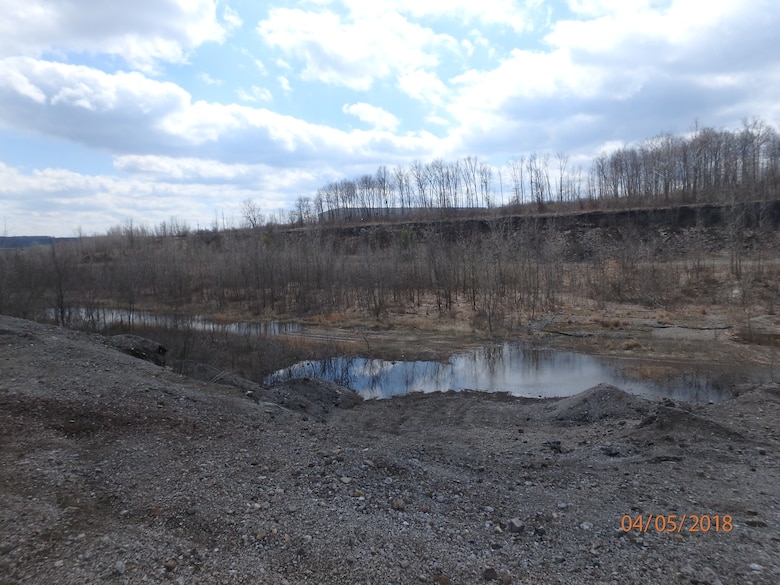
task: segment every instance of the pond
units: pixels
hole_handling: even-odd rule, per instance
[[[515,396],[544,398],[572,396],[600,383],[608,383],[634,394],[650,398],[668,398],[693,402],[719,402],[731,396],[729,388],[736,382],[756,380],[757,372],[738,374],[711,365],[673,364],[643,359],[608,358],[548,349],[530,348],[521,344],[507,342],[498,346],[485,347],[454,355],[445,363],[425,361],[388,361],[376,359],[339,357],[320,361],[305,361],[276,372],[263,381],[267,384],[302,377],[326,379],[351,388],[367,399],[383,398],[415,392],[474,390],[492,392],[506,392]]]

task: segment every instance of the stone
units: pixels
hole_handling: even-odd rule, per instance
[[[706,580],[706,581],[712,585],[723,585],[723,583],[713,569],[709,567],[705,567],[702,571],[702,575]]]
[[[172,572],[177,566],[177,560],[173,558],[171,558],[164,563],[164,565],[166,572]]]
[[[114,565],[114,571],[119,575],[123,575],[126,571],[126,565],[124,561],[117,561]]]
[[[507,524],[509,532],[514,534],[521,533],[525,531],[525,526],[523,522],[518,518],[512,518]]]
[[[594,526],[591,522],[585,521],[580,524],[580,528],[583,530],[588,531],[592,530]]]
[[[401,498],[394,498],[392,501],[392,507],[393,509],[398,511],[402,511],[406,509],[406,502]]]
[[[495,568],[489,567],[484,570],[482,576],[483,580],[499,580],[499,575]]]
[[[757,518],[748,518],[745,523],[749,526],[754,527],[766,527],[767,523],[764,521]]]

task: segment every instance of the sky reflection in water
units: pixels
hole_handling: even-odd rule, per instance
[[[326,379],[351,388],[366,398],[382,398],[414,392],[461,390],[498,391],[526,397],[560,397],[574,395],[600,383],[609,383],[634,394],[651,397],[666,397],[694,402],[717,402],[729,397],[730,393],[722,375],[710,371],[696,371],[693,366],[677,367],[677,372],[661,381],[641,380],[626,373],[644,362],[640,360],[609,359],[570,352],[522,347],[518,344],[506,343],[498,346],[485,347],[452,356],[448,363],[420,361],[389,361],[374,359],[342,357],[319,361],[305,361],[267,377],[265,383],[304,377]]]

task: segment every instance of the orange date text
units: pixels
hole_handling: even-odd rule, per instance
[[[664,514],[641,514],[633,516],[626,514],[621,517],[621,529],[625,532],[637,531],[644,533],[650,532],[665,533],[696,533],[723,532],[727,533],[733,531],[733,519],[730,515]]]

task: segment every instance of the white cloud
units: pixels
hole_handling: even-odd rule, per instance
[[[209,85],[218,86],[222,84],[222,80],[212,77],[209,73],[205,72],[198,73],[198,77],[204,84]]]
[[[357,162],[368,159],[379,160],[381,151],[390,159],[404,152],[415,156],[428,150],[430,135],[424,132],[398,137],[382,132],[356,130],[349,132],[279,114],[268,109],[193,100],[190,94],[175,84],[150,79],[137,72],[108,74],[90,68],[24,58],[0,59],[0,125],[57,137],[116,154],[174,154],[190,156],[197,151],[203,157],[228,158],[236,162],[262,162],[289,167],[313,159],[333,159],[349,155]]]
[[[380,107],[373,106],[362,102],[354,104],[346,104],[342,107],[344,112],[355,116],[362,121],[371,125],[378,130],[382,130],[395,131],[399,124],[398,118],[389,112]]]
[[[477,2],[473,0],[376,0],[369,2],[362,0],[351,0],[331,1],[327,0],[318,4],[343,4],[355,17],[364,17],[380,15],[395,12],[417,19],[428,18],[437,20],[456,19],[465,24],[478,23],[482,25],[498,24],[510,27],[516,31],[521,32],[531,27],[533,11],[538,3],[534,1],[502,0],[484,0]]]
[[[239,28],[243,25],[243,21],[235,10],[228,6],[225,6],[223,13],[223,20],[227,26],[228,30],[234,30]]]
[[[273,94],[266,88],[253,85],[249,91],[242,88],[239,88],[236,93],[239,99],[246,102],[260,102],[269,103],[273,101]]]
[[[148,141],[147,134],[169,115],[186,107],[189,101],[189,94],[174,84],[152,80],[137,72],[109,74],[90,68],[20,57],[0,60],[0,125],[67,139],[103,149],[122,150],[135,147]]]
[[[731,1],[717,0],[711,10],[701,11],[701,4],[693,0],[673,0],[662,5],[648,1],[583,0],[569,3],[579,20],[557,21],[546,36],[544,50],[514,49],[498,66],[485,70],[471,69],[451,80],[454,88],[452,100],[446,106],[452,118],[462,123],[449,137],[453,149],[467,146],[496,151],[520,151],[588,148],[593,149],[610,140],[635,141],[658,132],[688,126],[693,119],[708,115],[706,123],[726,123],[731,111],[752,111],[761,117],[777,111],[771,94],[780,90],[780,77],[777,66],[780,50],[772,39],[780,26],[780,11],[772,10],[764,0]]]
[[[216,19],[216,0],[137,0],[131,3],[115,0],[92,2],[87,6],[78,2],[54,2],[50,0],[27,0],[20,2],[13,0],[0,0],[0,57],[24,55],[37,57],[47,53],[68,52],[110,55],[124,60],[130,67],[149,73],[157,71],[159,62],[183,63],[189,52],[206,42],[223,42],[227,32]]]
[[[449,35],[435,33],[430,29],[409,21],[397,12],[371,13],[361,14],[353,20],[342,20],[340,16],[331,12],[309,12],[298,9],[278,8],[270,10],[269,18],[258,25],[258,32],[267,44],[304,63],[301,77],[305,80],[343,86],[355,90],[367,91],[377,79],[386,79],[399,72],[436,67],[440,62],[439,52],[460,52],[459,43]]]
[[[251,197],[266,213],[292,206],[291,190],[298,193],[315,190],[319,183],[312,173],[293,169],[281,170],[265,165],[231,165],[202,159],[159,157],[128,157],[117,158],[116,167],[131,176],[88,175],[57,168],[38,169],[28,172],[0,163],[0,195],[5,203],[0,221],[7,220],[10,235],[28,235],[32,234],[70,236],[77,226],[100,226],[86,229],[88,233],[132,220],[138,225],[156,226],[175,217],[181,218],[192,226],[209,227],[216,213],[224,213],[240,222],[240,203]]]
[[[405,94],[414,99],[437,106],[442,104],[445,97],[450,91],[437,75],[431,72],[417,69],[404,73],[399,77],[398,86]]]

